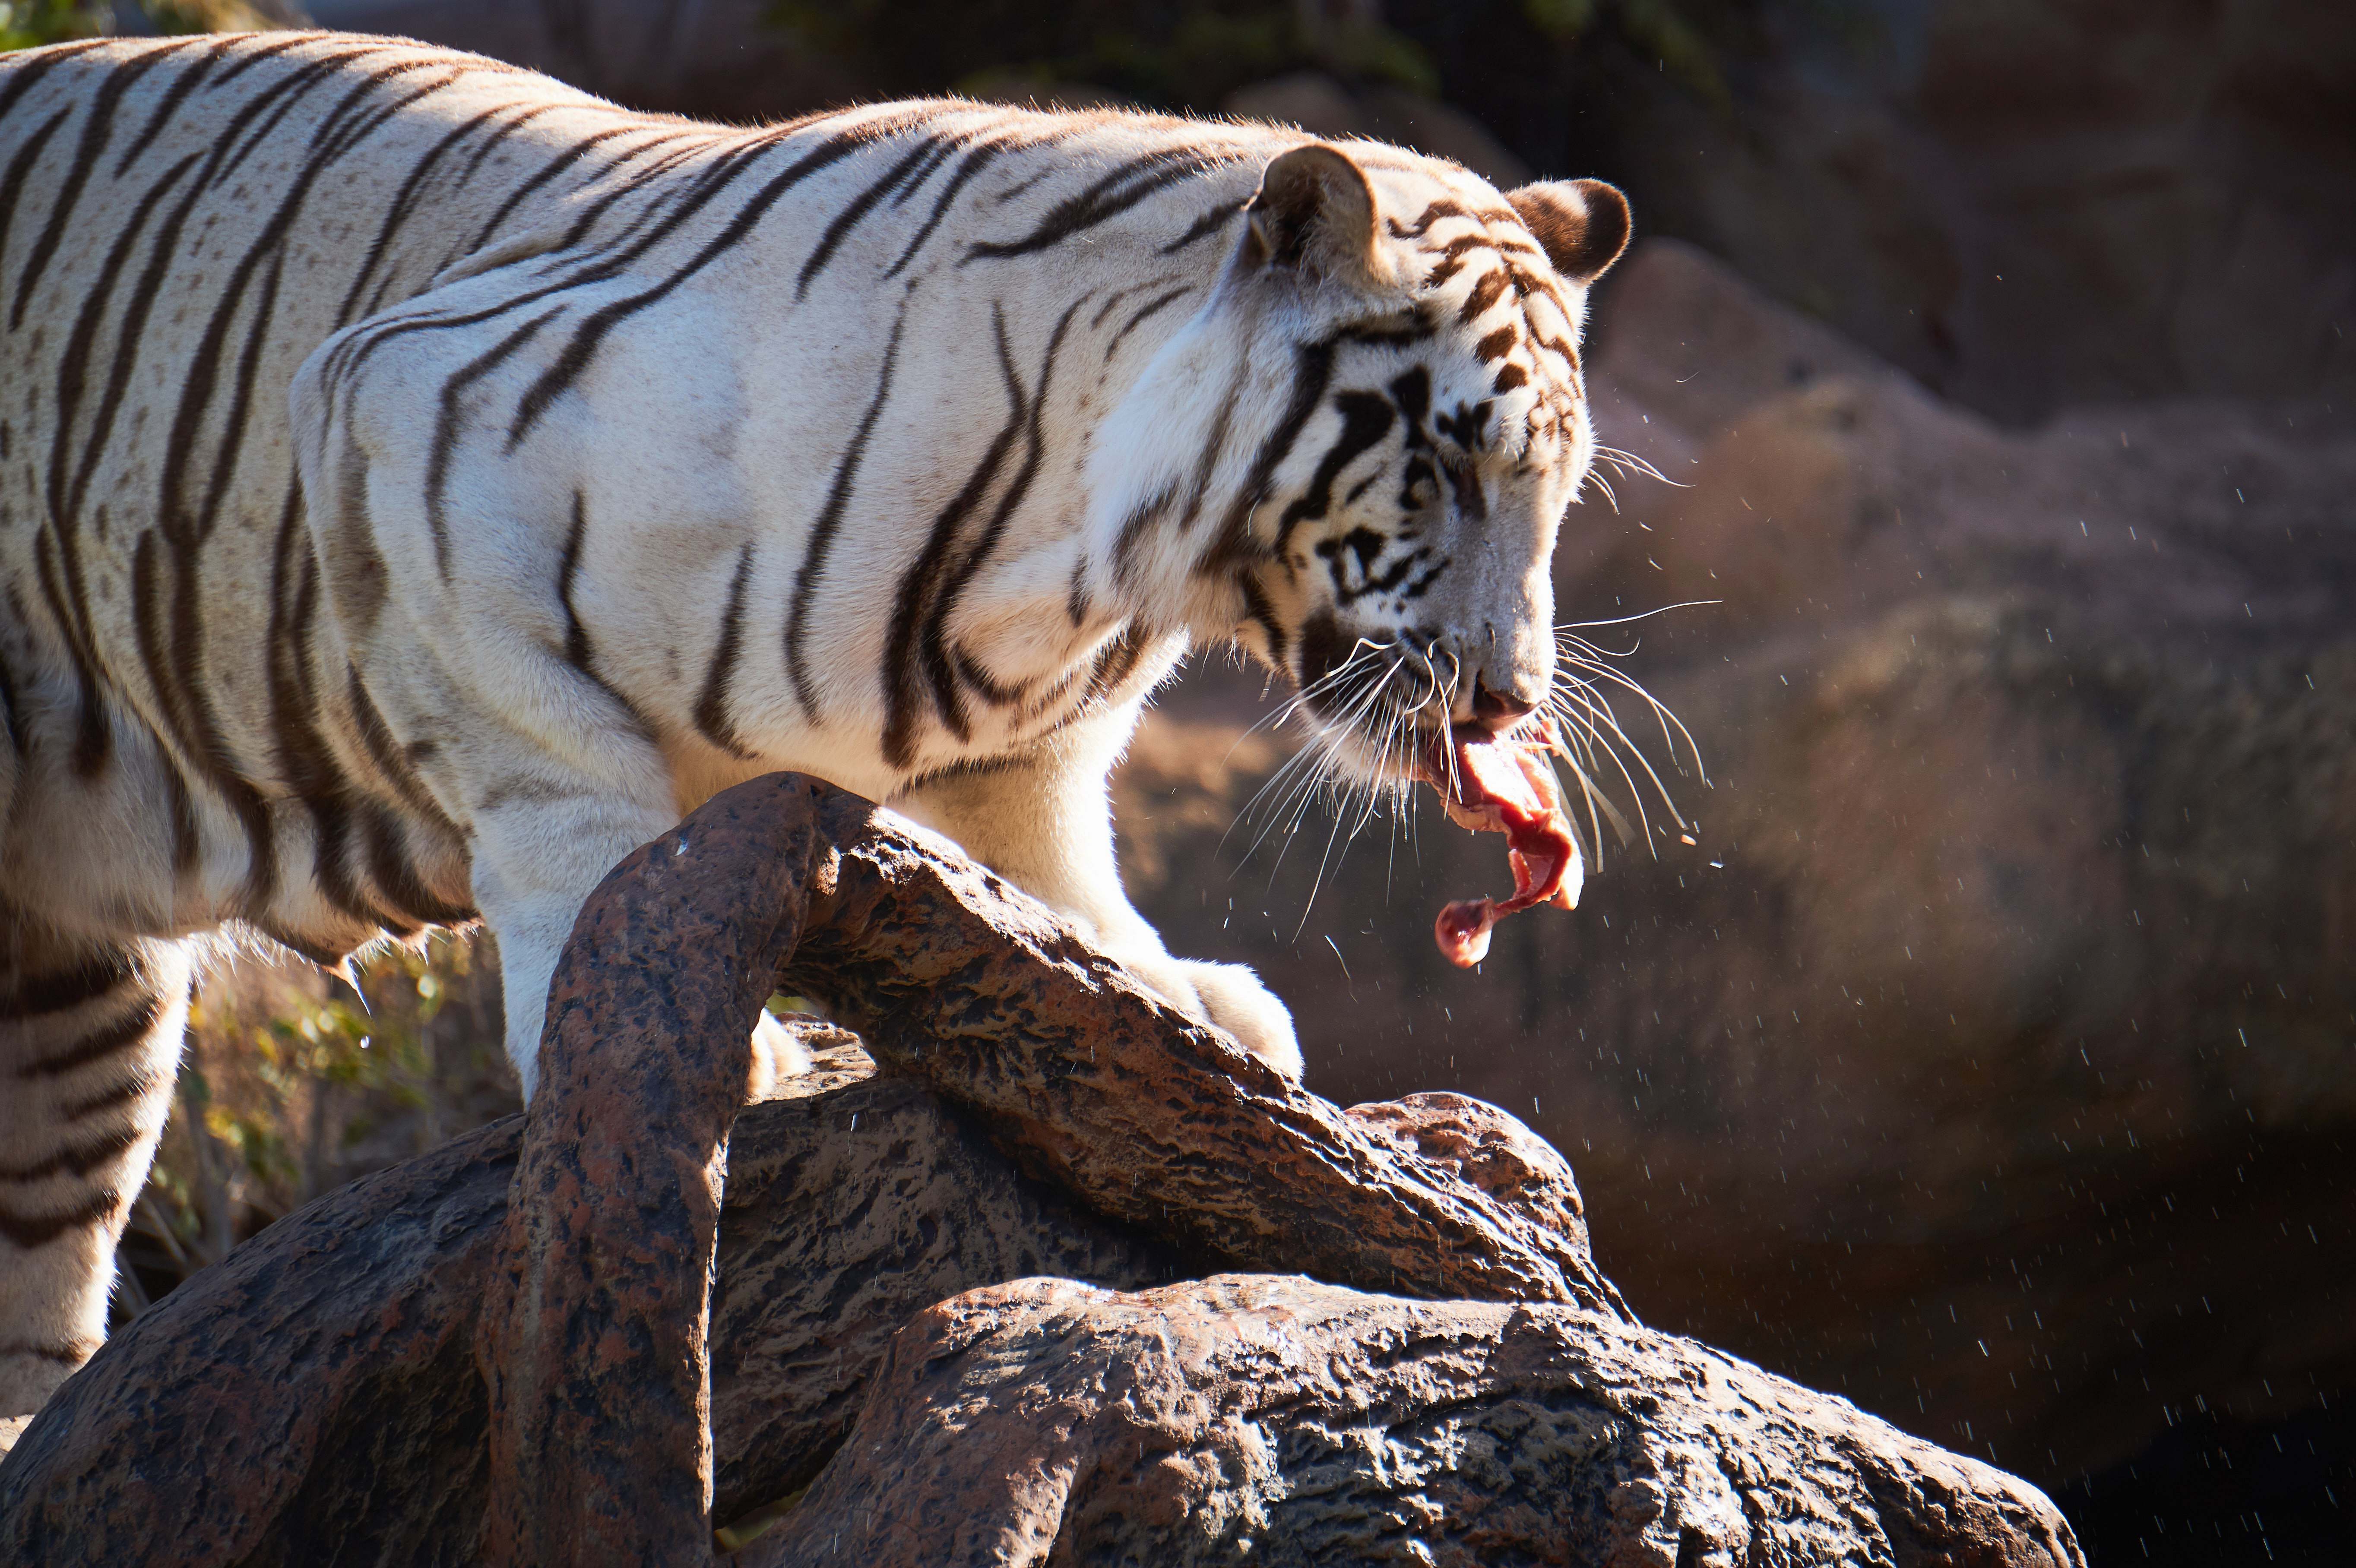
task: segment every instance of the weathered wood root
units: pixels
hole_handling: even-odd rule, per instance
[[[1022,1275],[1052,1273],[1130,1288],[1222,1267],[1291,1272],[1405,1294],[1561,1304],[1583,1324],[1633,1326],[1590,1260],[1576,1189],[1558,1156],[1499,1111],[1448,1095],[1340,1112],[1164,1008],[1042,910],[927,837],[814,781],[779,775],[733,789],[620,865],[585,906],[554,984],[533,1111],[321,1199],[177,1291],[70,1382],[0,1467],[0,1560],[70,1563],[711,1562],[711,1522],[800,1487],[839,1445],[894,1330],[944,1296]],[[897,1078],[852,1083],[738,1116],[753,1013],[780,977],[856,1023]]]

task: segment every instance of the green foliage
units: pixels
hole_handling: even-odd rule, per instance
[[[107,0],[0,0],[0,53],[99,36],[113,31],[114,11]],[[268,29],[280,24],[245,0],[138,0],[138,9],[155,29],[167,35]]]
[[[111,7],[102,0],[0,0],[0,53],[101,35],[109,29],[112,19]]]
[[[487,945],[440,934],[420,949],[386,949],[354,967],[351,987],[303,965],[243,967],[209,980],[192,1005],[176,1111],[124,1244],[129,1311],[279,1216],[344,1182],[424,1150],[517,1107],[514,1080],[505,1062],[496,965],[484,961]]]

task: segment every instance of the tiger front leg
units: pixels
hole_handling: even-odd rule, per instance
[[[1301,1075],[1302,1061],[1290,1012],[1248,966],[1172,957],[1156,931],[1132,907],[1120,882],[1110,817],[1108,774],[1135,726],[1137,709],[1131,705],[1064,729],[1032,752],[935,780],[891,802],[903,814],[953,838],[969,854],[1073,922],[1094,944],[1116,959],[1170,1004],[1226,1031],[1254,1055],[1291,1078]]]

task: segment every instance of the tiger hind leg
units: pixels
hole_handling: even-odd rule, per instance
[[[105,1336],[116,1246],[146,1176],[168,1113],[190,995],[192,962],[184,947],[166,941],[93,945],[47,937],[0,907],[0,1453],[5,1453],[54,1389],[94,1354]]]

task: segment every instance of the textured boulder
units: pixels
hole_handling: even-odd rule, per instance
[[[777,1568],[841,1556],[881,1568],[956,1562],[1025,1563],[1579,1563],[1626,1568],[1732,1568],[1735,1564],[1869,1563],[2065,1568],[2084,1561],[2042,1494],[1987,1467],[1911,1438],[1850,1407],[1688,1342],[1569,1307],[1402,1301],[1288,1277],[1221,1275],[1127,1296],[1063,1280],[1025,1280],[968,1294],[920,1314],[892,1345],[852,1440],[797,1509],[740,1560]]]

